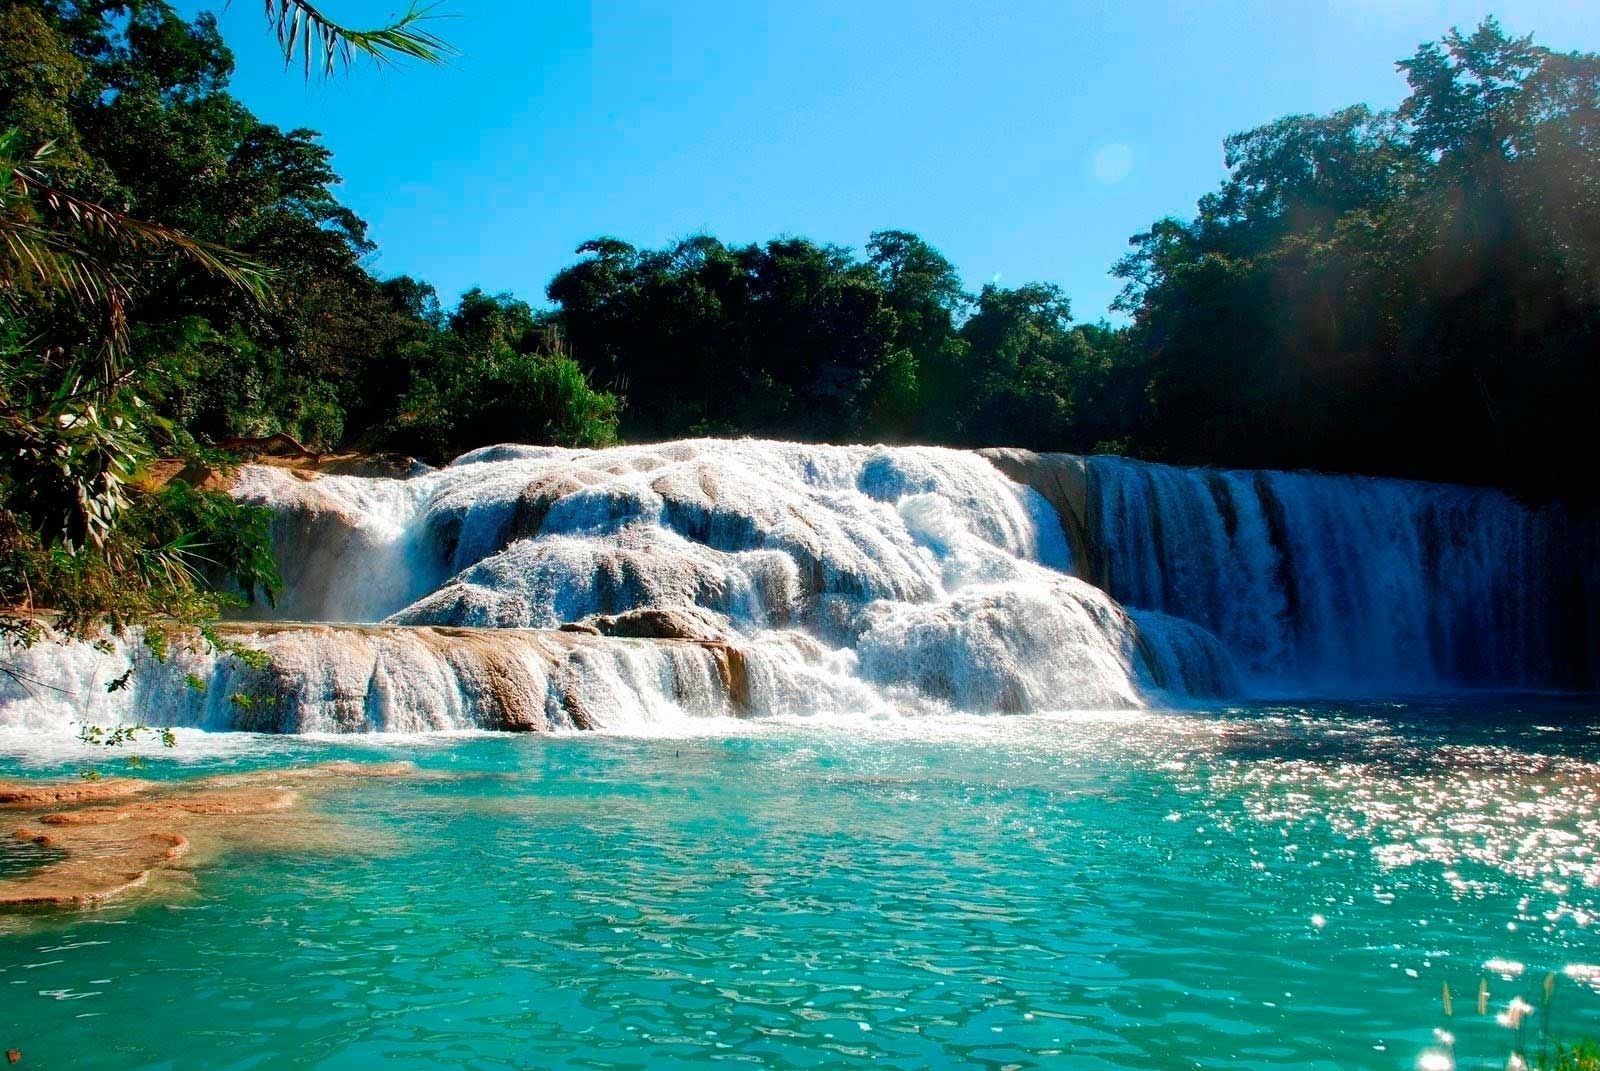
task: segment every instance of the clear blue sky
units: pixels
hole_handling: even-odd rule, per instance
[[[1102,316],[1118,287],[1107,271],[1133,234],[1163,214],[1183,215],[1221,178],[1221,138],[1287,113],[1324,111],[1355,102],[1392,106],[1405,88],[1392,63],[1453,25],[1469,26],[1488,13],[1558,49],[1600,50],[1600,21],[1590,0],[1286,0],[1218,3],[1040,2],[652,3],[443,0],[438,28],[462,53],[446,68],[363,69],[325,85],[283,72],[257,3],[243,0],[220,11],[223,32],[239,58],[235,91],[266,120],[321,130],[344,180],[341,196],[373,226],[379,274],[411,273],[435,283],[447,300],[476,284],[543,302],[543,287],[585,238],[606,234],[646,247],[704,230],[734,243],[791,234],[859,247],[875,228],[912,229],[947,254],[970,285],[1049,280],[1067,289],[1079,320]],[[397,2],[323,0],[325,12],[351,25],[381,22]],[[184,3],[189,12],[223,5]]]

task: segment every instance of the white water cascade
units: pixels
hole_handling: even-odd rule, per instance
[[[28,677],[71,699],[0,699],[0,718],[71,716],[79,699],[124,720],[280,731],[419,730],[450,728],[638,727],[676,717],[961,709],[1004,711],[1141,706],[1154,697],[1222,694],[1234,686],[1230,659],[1204,630],[1155,612],[1130,615],[1101,591],[1073,576],[1058,516],[1041,495],[1008,479],[978,454],[939,449],[812,446],[777,442],[707,440],[585,451],[507,446],[475,451],[443,469],[395,479],[313,474],[268,466],[245,466],[234,487],[235,496],[275,511],[275,545],[287,588],[276,609],[257,608],[227,634],[271,656],[270,667],[253,669],[231,656],[181,654],[162,667],[134,649],[117,661],[36,649],[23,656]],[[96,686],[130,655],[142,662],[130,689],[109,698]]]
[[[1102,457],[707,440],[584,451],[502,445],[400,478],[328,475],[263,465],[242,468],[233,494],[273,510],[275,549],[287,587],[276,608],[256,607],[222,630],[227,638],[268,656],[266,664],[208,651],[179,652],[161,664],[134,642],[107,652],[43,644],[12,658],[18,677],[0,680],[0,725],[132,722],[292,732],[603,728],[637,731],[687,718],[855,713],[1121,708],[1245,694],[1375,695],[1465,687],[1594,686],[1600,625],[1596,525],[1492,491],[1350,477],[1180,469]],[[105,691],[133,660],[137,670],[124,690]]]
[[[1600,545],[1596,527],[1557,505],[1528,507],[1502,491],[1351,476],[1189,469],[1097,456],[1088,460],[1083,542],[1091,551],[1080,573],[1127,606],[1161,610],[1204,627],[1221,639],[1254,689],[1331,695],[1429,691],[1462,687],[1517,688],[1594,687],[1600,674]]]

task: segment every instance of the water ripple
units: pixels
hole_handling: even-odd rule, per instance
[[[456,781],[371,784],[326,806],[401,848],[304,857],[245,856],[201,874],[191,899],[100,912],[0,934],[0,1044],[22,1049],[31,1066],[207,1068],[416,1066],[477,1068],[836,1067],[1410,1067],[1432,1040],[1442,982],[1471,993],[1485,973],[1499,1002],[1561,970],[1558,1009],[1567,1027],[1600,1032],[1600,869],[1600,740],[1592,707],[1508,703],[1495,706],[1270,708],[1177,715],[1085,715],[837,724],[801,720],[680,739],[468,737],[418,751],[424,765],[476,774]],[[349,753],[331,740],[217,757],[231,767]]]

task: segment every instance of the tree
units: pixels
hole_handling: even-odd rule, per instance
[[[1323,116],[1292,116],[1226,140],[1229,175],[1218,191],[1201,199],[1193,221],[1163,220],[1136,238],[1115,271],[1127,282],[1119,303],[1135,317],[1134,340],[1148,366],[1152,415],[1138,443],[1143,450],[1175,460],[1278,467],[1314,467],[1506,484],[1532,492],[1593,495],[1600,486],[1581,459],[1599,446],[1590,418],[1600,374],[1593,357],[1600,314],[1600,55],[1559,53],[1506,33],[1490,18],[1470,33],[1452,32],[1398,64],[1411,89],[1397,110],[1380,114],[1358,106]]]
[[[410,381],[391,423],[380,433],[384,444],[441,460],[480,446],[501,442],[593,447],[615,443],[620,403],[614,395],[593,389],[582,369],[566,354],[559,330],[536,315],[529,305],[506,294],[491,295],[474,288],[447,318],[435,314],[409,346]],[[437,304],[436,296],[407,279],[395,290],[415,302],[425,315]]]
[[[318,268],[321,283],[341,276],[350,297],[366,296],[375,286],[355,262],[364,242],[360,221],[331,198],[327,156],[303,130],[284,134],[260,123],[224,92],[233,61],[208,14],[186,23],[164,2],[24,4],[13,0],[0,5],[0,358],[0,639],[27,644],[47,634],[77,636],[139,624],[152,647],[164,646],[170,626],[199,625],[203,635],[226,597],[216,585],[228,577],[247,594],[276,587],[264,512],[242,508],[225,494],[154,475],[147,468],[159,452],[194,455],[192,430],[163,416],[162,406],[185,386],[183,354],[203,353],[205,340],[230,339],[234,357],[267,353],[246,326],[294,336],[295,323],[264,324],[266,269],[237,250],[248,244],[280,264],[297,259]],[[414,7],[392,25],[368,32],[344,28],[304,1],[274,0],[265,7],[288,63],[298,55],[325,75],[363,55],[383,62],[398,55],[437,62],[447,47],[421,24],[427,13]],[[300,419],[318,422],[333,439],[343,431],[337,398],[318,384],[299,396]],[[303,314],[314,302],[305,292],[289,305]]]

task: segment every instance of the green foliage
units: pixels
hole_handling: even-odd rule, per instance
[[[107,727],[91,724],[82,724],[78,736],[80,743],[91,748],[121,748],[138,743],[145,734],[154,734],[164,748],[175,748],[177,743],[176,734],[172,729],[163,727],[154,729],[141,724]],[[136,753],[125,756],[125,763],[131,769],[139,769],[145,766],[144,757]],[[80,778],[93,783],[103,777],[99,770],[91,767],[79,771]]]
[[[339,444],[344,436],[345,414],[335,385],[322,381],[314,381],[306,386],[296,401],[290,424],[290,432],[298,441],[320,447]]]
[[[404,349],[410,383],[393,418],[377,436],[382,445],[432,458],[447,458],[478,446],[507,441],[538,444],[593,447],[615,443],[620,402],[613,394],[592,389],[583,371],[564,352],[559,334],[536,316],[529,306],[506,295],[489,295],[477,289],[468,292],[448,319],[429,313],[415,328]],[[391,292],[416,299],[424,292],[401,288]]]
[[[309,79],[314,69],[325,77],[352,66],[359,56],[385,66],[402,57],[432,63],[441,63],[453,50],[444,40],[429,30],[424,24],[433,17],[431,8],[412,5],[390,24],[374,29],[359,30],[346,27],[329,19],[316,7],[304,0],[267,0],[266,11],[269,24],[274,30],[287,67],[295,64],[297,55],[303,63],[305,76]]]
[[[189,232],[178,217],[152,218],[126,212],[132,188],[119,181],[116,164],[129,131],[99,122],[113,112],[170,118],[221,83],[231,62],[207,18],[187,25],[161,4],[89,8],[49,5],[24,11],[15,3],[0,5],[0,23],[19,34],[0,39],[0,262],[0,627],[0,641],[29,644],[48,634],[98,638],[141,624],[153,652],[163,655],[173,633],[210,620],[228,598],[206,576],[231,577],[246,592],[270,595],[278,582],[267,548],[266,517],[227,498],[154,473],[157,456],[193,456],[193,438],[160,409],[171,370],[137,345],[161,314],[203,293],[248,317],[260,312],[270,272],[230,248]],[[30,75],[36,64],[71,57],[58,77]],[[110,683],[112,691],[127,686],[127,674]],[[186,80],[195,92],[175,91]]]
[[[1434,1029],[1434,1046],[1427,1055],[1435,1059],[1419,1061],[1419,1065],[1438,1063],[1454,1067],[1506,1068],[1515,1071],[1600,1071],[1600,1047],[1593,1039],[1565,1040],[1557,1029],[1558,975],[1547,974],[1536,994],[1513,993],[1509,999],[1492,997],[1489,978],[1480,977],[1473,1002],[1466,993],[1456,994],[1448,983],[1442,985],[1443,1026]]]
[[[650,251],[607,237],[580,246],[585,258],[557,275],[547,291],[573,353],[592,375],[629,400],[621,429],[631,437],[748,433],[831,440],[892,439],[1082,451],[1112,449],[1181,462],[1337,470],[1428,477],[1590,497],[1600,492],[1589,458],[1600,452],[1600,426],[1591,418],[1600,388],[1600,55],[1559,53],[1506,33],[1491,18],[1469,33],[1452,32],[1399,64],[1411,91],[1395,112],[1353,106],[1322,116],[1290,116],[1226,139],[1227,181],[1200,201],[1194,220],[1157,220],[1117,265],[1132,330],[1072,323],[1066,295],[1044,283],[964,294],[948,261],[914,235],[892,230],[872,235],[865,256],[792,238],[735,248],[703,235]]]
[[[269,518],[264,510],[241,505],[223,492],[199,490],[178,480],[154,481],[146,473],[159,452],[179,449],[168,423],[152,413],[140,393],[150,371],[136,368],[107,383],[72,360],[36,355],[14,339],[0,341],[0,554],[0,639],[29,644],[42,636],[47,625],[64,635],[91,636],[105,623],[118,632],[129,625],[161,619],[148,638],[159,655],[166,625],[190,625],[210,619],[231,598],[207,583],[207,577],[228,578],[248,595],[274,596],[279,582],[269,548]]]
[[[1583,1040],[1571,1045],[1557,1044],[1550,1052],[1539,1057],[1535,1066],[1541,1071],[1600,1071],[1600,1044],[1592,1040]]]
[[[135,218],[59,188],[43,169],[54,151],[50,141],[25,152],[22,131],[14,126],[0,133],[0,296],[15,309],[29,310],[30,306],[53,307],[65,315],[73,315],[91,335],[100,352],[101,380],[113,381],[129,342],[129,308],[141,291],[135,269],[150,266],[153,257],[185,260],[259,300],[264,291],[265,271],[231,250],[200,241],[172,227]],[[64,330],[71,321],[63,319],[60,325]]]
[[[153,654],[164,658],[173,643],[204,643],[253,663],[259,658],[208,627],[235,592],[271,598],[279,584],[269,549],[269,515],[194,484],[228,458],[217,446],[238,437],[286,432],[318,447],[338,446],[355,418],[376,426],[392,394],[373,404],[370,362],[418,329],[360,264],[370,249],[363,223],[335,199],[329,153],[305,130],[285,131],[259,121],[225,91],[234,62],[209,14],[186,21],[164,0],[127,4],[0,2],[0,641],[28,644],[49,635],[97,638],[139,625]],[[360,54],[438,60],[445,50],[414,7],[389,27],[360,32],[334,24],[308,3],[268,5],[288,60],[299,52],[327,70]]]
[[[83,724],[77,737],[81,743],[90,746],[114,748],[136,743],[146,733],[154,733],[164,747],[175,748],[177,740],[174,731],[169,728],[152,729],[141,724],[118,726],[107,728],[92,724]]]
[[[1600,55],[1559,53],[1506,34],[1492,18],[1468,34],[1453,32],[1399,64],[1411,92],[1392,114],[1354,107],[1325,116],[1292,116],[1227,140],[1228,178],[1187,223],[1164,219],[1133,240],[1134,249],[1116,268],[1126,282],[1121,304],[1135,315],[1134,343],[1148,361],[1150,407],[1134,438],[1141,450],[1180,461],[1353,470],[1514,485],[1527,490],[1592,495],[1600,488],[1586,460],[1600,445],[1593,413],[1600,373],[1593,355],[1600,336]]]
[[[950,263],[914,234],[885,230],[870,237],[865,260],[842,248],[790,239],[734,248],[702,235],[658,251],[636,249],[615,239],[596,239],[579,248],[590,256],[558,274],[547,291],[574,354],[592,375],[629,399],[622,430],[635,437],[745,433],[827,440],[917,440],[963,445],[1012,444],[1054,449],[1086,448],[1091,441],[1075,410],[1128,355],[1116,330],[1071,325],[1069,305],[1057,288],[1037,284],[1013,290],[989,286],[975,299],[964,292]]]

